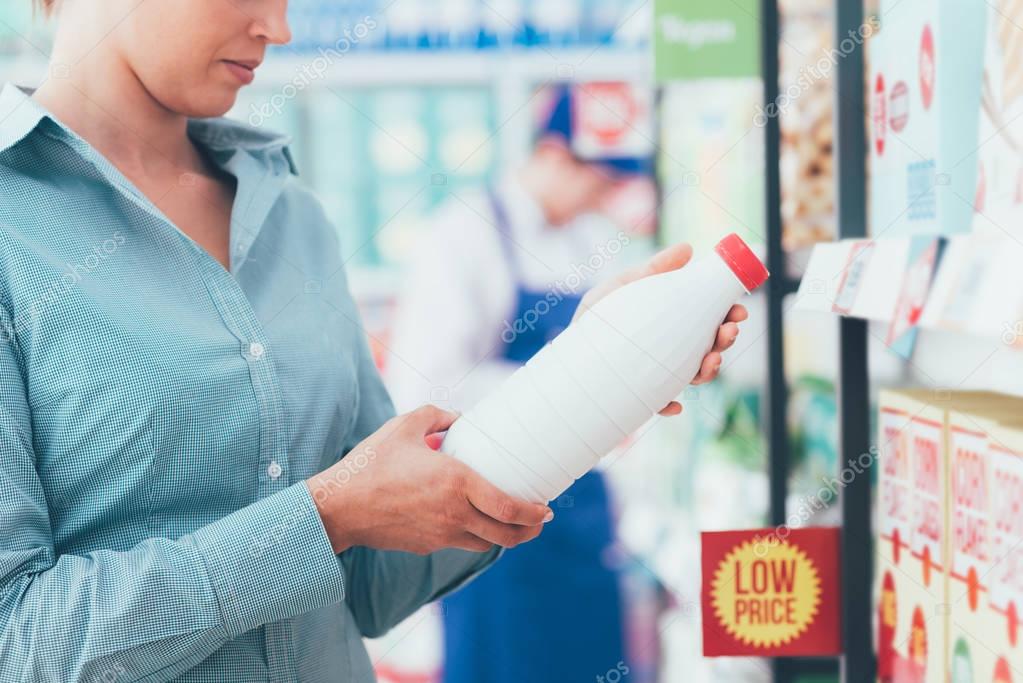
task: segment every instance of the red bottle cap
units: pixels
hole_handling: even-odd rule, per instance
[[[752,292],[764,283],[769,278],[769,273],[763,264],[744,241],[737,234],[732,233],[721,240],[715,247],[716,252],[730,268],[748,292]]]

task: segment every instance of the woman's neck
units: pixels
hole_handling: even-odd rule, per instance
[[[58,39],[50,64],[50,75],[34,94],[34,98],[64,124],[88,142],[130,178],[134,175],[157,176],[176,168],[178,172],[201,172],[204,166],[200,154],[187,135],[187,117],[166,109],[152,95],[132,70],[111,50],[98,48],[85,52],[64,48]]]

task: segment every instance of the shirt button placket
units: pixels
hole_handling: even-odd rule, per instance
[[[276,458],[271,455],[272,458],[265,469],[266,474],[269,480],[269,488],[271,492],[279,488],[279,481],[283,472],[283,468]],[[266,347],[261,341],[250,341],[245,347],[245,354],[248,360],[253,363],[259,363],[263,362],[266,354]],[[256,368],[256,375],[260,377],[266,376],[268,370],[264,368]]]
[[[290,623],[271,623],[264,626],[264,637],[267,661],[270,671],[270,680],[274,683],[283,683],[296,679],[294,654],[291,642],[292,635]],[[271,390],[275,383],[271,364],[267,364],[267,349],[264,343],[253,340],[244,345],[244,354],[250,364],[257,392],[262,398],[262,405],[269,408],[276,403],[270,397],[277,394]],[[260,497],[279,491],[287,483],[282,477],[285,469],[278,460],[280,452],[268,443],[261,450],[261,463],[264,467],[265,477],[261,476]],[[276,424],[269,431],[264,423],[263,436],[270,434],[280,435]],[[276,411],[260,414],[263,421],[272,420]]]
[[[288,452],[289,432],[285,423],[284,400],[264,328],[245,293],[236,280],[225,273],[223,268],[212,259],[207,259],[206,280],[221,315],[239,343],[238,351],[247,364],[258,420],[258,458],[253,463],[259,473],[255,499],[261,499],[279,492],[287,486],[290,465]],[[269,670],[269,679],[275,683],[283,683],[298,680],[291,624],[286,621],[264,625],[264,652]]]

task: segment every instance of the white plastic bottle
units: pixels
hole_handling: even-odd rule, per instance
[[[682,269],[643,278],[613,292],[580,317],[488,397],[452,424],[441,450],[461,460],[507,493],[536,502],[547,502],[557,497],[627,436],[682,392],[699,371],[702,359],[712,347],[720,324],[733,304],[767,280],[767,270],[740,237],[732,233],[715,246],[715,253],[694,261]]]

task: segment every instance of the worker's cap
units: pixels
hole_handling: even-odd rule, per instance
[[[556,137],[561,139],[580,162],[603,165],[621,175],[649,174],[653,172],[655,151],[654,136],[653,92],[651,88],[620,82],[600,82],[594,83],[552,86],[548,89],[538,128],[538,139]]]

